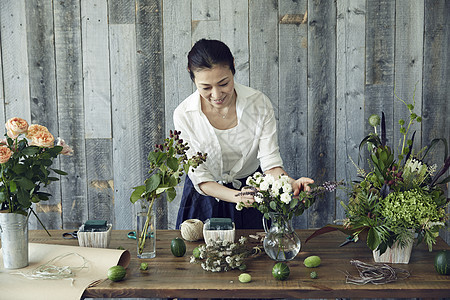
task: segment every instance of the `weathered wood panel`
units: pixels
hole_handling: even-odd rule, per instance
[[[293,23],[284,24],[280,21],[279,28],[279,69],[282,70],[279,75],[279,114],[278,127],[279,145],[286,172],[293,178],[305,177],[309,176],[308,170],[307,127],[307,115],[308,100],[307,95],[302,93],[301,91],[307,90],[307,24],[304,20],[307,9],[307,1],[300,1],[296,2],[289,0],[279,1],[279,21],[286,15],[299,16],[300,23]],[[298,228],[307,228],[307,212],[294,220],[294,226]]]
[[[249,34],[250,76],[250,86],[259,90],[269,97],[273,105],[276,119],[278,119],[278,98],[279,80],[278,76],[279,72],[278,35],[278,1],[272,0],[249,0]]]
[[[366,11],[366,75],[365,98],[365,121],[371,114],[376,114],[381,116],[381,112],[384,112],[386,117],[386,136],[390,145],[393,141],[393,122],[394,118],[393,103],[394,73],[394,53],[395,31],[395,1],[368,1]],[[366,133],[373,131],[367,121],[363,125],[366,129]]]
[[[112,111],[113,133],[114,188],[115,220],[115,228],[120,229],[133,228],[132,205],[129,200],[133,187],[143,183],[141,175],[141,149],[136,144],[140,137],[139,103],[138,98],[137,82],[136,49],[135,28],[134,24],[114,24],[109,27],[110,37],[111,65]]]
[[[29,122],[31,118],[29,86],[29,75],[26,33],[27,27],[25,7],[25,0],[19,0],[15,1],[0,1],[0,22],[2,32],[1,38],[3,73],[3,86],[5,110],[6,119],[17,116],[23,118]]]
[[[180,102],[182,101],[192,93],[193,86],[187,71],[187,55],[192,45],[191,34],[191,2],[187,0],[164,0],[163,21],[164,61],[164,87],[165,109],[164,136],[167,136],[169,130],[174,128],[173,121],[173,112]],[[170,217],[168,221],[169,228],[175,228],[176,218],[182,191],[182,185],[176,188],[177,196],[172,202],[168,204],[168,214]]]
[[[357,169],[351,161],[358,162],[359,149],[359,144],[364,136],[364,127],[360,125],[365,123],[364,112],[364,79],[365,43],[366,39],[365,34],[365,24],[366,0],[360,0],[356,1],[350,0],[337,1],[337,18],[336,63],[336,179],[350,182],[357,179]],[[336,202],[336,219],[342,219],[346,216],[340,201],[347,201],[346,190],[340,190],[336,192],[338,198]]]
[[[308,127],[307,131],[308,137],[308,174],[318,183],[334,179],[335,173],[335,160],[336,156],[335,147],[335,96],[335,76],[328,76],[335,72],[336,64],[335,54],[336,42],[336,3],[329,1],[310,1],[308,3],[308,91]],[[317,202],[308,211],[308,227],[319,227],[334,221],[335,207],[334,195],[328,194]]]
[[[27,24],[36,24],[33,26],[28,26],[27,33],[27,44],[30,87],[31,123],[35,123],[46,126],[53,135],[58,136],[58,115],[57,110],[58,106],[56,92],[54,37],[53,26],[53,7],[51,2],[45,2],[34,0],[26,2],[26,12]],[[62,214],[61,191],[60,182],[55,182],[43,189],[53,195],[49,200],[35,205],[35,209],[40,219],[46,227],[53,228],[62,228]],[[30,219],[30,228],[42,228],[35,217]],[[59,160],[55,160],[52,167],[59,169]],[[52,176],[60,176],[54,173]]]
[[[154,144],[161,144],[165,136],[164,120],[165,114],[164,102],[163,69],[162,18],[162,0],[140,0],[137,2],[136,21],[137,63],[138,81],[138,86],[139,118],[141,128],[139,138],[135,145],[142,150],[140,161],[143,179],[148,177],[149,165],[147,158],[149,152],[154,150]],[[167,207],[167,202],[160,201],[155,205],[158,212],[157,228],[167,228],[168,224]]]
[[[5,122],[5,109],[4,105],[5,101],[4,95],[3,80],[3,70],[2,72],[3,67],[2,60],[1,55],[2,57],[2,50],[0,46],[0,104],[1,102],[0,109],[0,122]],[[0,42],[1,40],[1,29],[0,30]],[[0,26],[1,28],[1,23],[0,22]]]
[[[423,82],[423,95],[422,114],[423,118],[422,127],[422,145],[428,145],[434,138],[446,138],[450,143],[450,87],[448,83],[450,82],[450,56],[448,48],[450,44],[450,5],[450,1],[433,1],[425,0],[425,13],[424,22],[425,26],[424,35],[424,46],[423,73],[425,74]],[[439,147],[435,147],[433,153],[427,156],[427,160],[431,162],[435,162],[440,168],[443,164],[444,154],[444,148],[441,143]],[[450,241],[450,232],[447,227],[447,230],[441,230],[441,234],[448,244]],[[450,211],[450,205],[448,205],[447,212]],[[450,173],[448,170],[447,177]],[[450,197],[448,190],[448,197]]]
[[[88,217],[86,161],[84,126],[84,114],[82,68],[81,33],[80,6],[79,1],[74,0],[54,3],[54,20],[56,71],[58,106],[59,133],[74,149],[74,156],[60,158],[61,169],[70,174],[61,178],[61,192],[63,212],[62,217],[63,228],[78,228]]]
[[[86,139],[86,157],[87,175],[88,191],[87,195],[88,203],[88,218],[94,220],[107,220],[108,223],[115,224],[115,218],[114,209],[115,205],[114,198],[114,178],[113,169],[109,167],[111,164],[113,156],[112,149],[112,139]]]
[[[109,54],[108,47],[108,8],[106,0],[81,0],[81,15],[83,66],[83,85],[85,112],[85,134],[86,138],[111,138],[111,111],[110,88]]]
[[[415,104],[414,112],[421,116],[422,100],[422,87],[423,49],[424,6],[424,1],[396,1],[396,29],[398,33],[395,36],[395,94],[407,103]],[[400,118],[409,123],[410,118],[410,114],[405,104],[401,101],[395,98],[394,101],[394,113],[395,117],[394,124],[394,138],[391,144],[397,152],[401,150],[400,140],[403,142],[403,136],[400,132],[400,126],[398,122]],[[409,135],[416,131],[416,136],[421,136],[421,124],[416,122],[409,128]],[[415,139],[413,148],[417,151],[421,149],[421,140]]]
[[[248,86],[249,84],[249,54],[248,31],[249,18],[248,13],[248,5],[247,1],[221,0],[220,3],[220,13],[221,11],[220,20],[221,40],[228,45],[235,59],[235,68],[236,72],[235,77],[235,81]]]

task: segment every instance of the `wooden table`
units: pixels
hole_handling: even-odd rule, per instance
[[[126,238],[127,231],[113,231],[110,248],[123,247],[131,252],[132,259],[128,268],[126,279],[120,282],[112,282],[108,280],[95,287],[88,288],[82,296],[88,298],[140,298],[261,298],[408,298],[442,298],[450,296],[450,276],[443,276],[436,273],[433,264],[435,251],[450,248],[440,237],[431,254],[423,244],[414,247],[409,265],[398,264],[393,266],[408,270],[411,275],[408,279],[382,285],[367,284],[362,286],[345,283],[345,271],[357,276],[356,268],[349,263],[352,258],[373,264],[372,254],[363,241],[351,243],[341,248],[337,247],[346,237],[343,233],[337,232],[328,233],[315,238],[304,244],[305,239],[311,234],[313,230],[298,230],[299,236],[303,242],[301,252],[293,261],[288,262],[291,272],[289,279],[285,281],[277,281],[272,277],[271,270],[275,263],[264,253],[247,260],[247,273],[251,274],[253,280],[249,283],[240,283],[237,278],[242,271],[234,270],[227,272],[213,273],[202,270],[201,265],[188,263],[193,250],[201,242],[186,242],[187,252],[184,257],[174,257],[170,251],[170,241],[181,234],[176,230],[162,230],[157,232],[157,255],[155,259],[139,260],[136,255],[136,241]],[[49,238],[44,231],[30,231],[30,242],[77,245],[77,240],[63,240],[61,230],[52,230]],[[303,264],[303,259],[310,255],[319,255],[323,262],[318,268],[308,269]],[[146,262],[150,265],[148,271],[139,271],[140,262]],[[254,231],[237,231],[237,237],[250,235]],[[309,273],[314,270],[318,273],[318,279],[311,279]]]

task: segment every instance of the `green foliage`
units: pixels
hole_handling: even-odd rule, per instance
[[[445,194],[444,184],[450,181],[450,178],[438,180],[449,169],[450,163],[447,141],[443,139],[434,139],[429,146],[422,149],[417,153],[413,152],[414,135],[408,137],[411,126],[414,122],[421,122],[420,116],[413,112],[414,103],[408,104],[395,95],[409,109],[410,117],[408,123],[399,119],[401,138],[397,162],[391,148],[383,143],[376,130],[363,139],[360,144],[360,150],[366,145],[369,152],[369,163],[371,168],[370,172],[357,168],[363,180],[355,183],[352,188],[348,205],[342,204],[346,211],[345,226],[354,230],[356,240],[361,232],[367,232],[367,245],[373,250],[378,249],[382,253],[396,241],[403,244],[414,238],[414,232],[418,234],[418,242],[425,242],[431,251],[439,232],[439,228],[444,228],[448,217],[445,211],[445,207],[449,201]],[[424,160],[430,149],[439,144],[441,141],[445,147],[444,165],[436,172],[436,165],[428,165]],[[381,121],[381,129],[385,128],[384,115]]]
[[[147,201],[152,202],[161,195],[165,194],[168,201],[172,201],[176,197],[176,192],[175,188],[179,183],[184,173],[188,172],[189,168],[195,168],[206,160],[207,154],[198,153],[190,158],[187,157],[186,153],[189,148],[187,144],[180,138],[180,132],[170,130],[169,138],[164,139],[164,144],[156,145],[154,151],[149,153],[148,158],[150,165],[149,173],[151,176],[145,180],[143,185],[133,187],[134,190],[130,196],[130,200],[133,204],[140,199],[144,199]]]
[[[25,214],[32,204],[48,200],[51,195],[40,191],[40,189],[59,179],[50,175],[52,171],[60,175],[67,175],[67,173],[50,167],[53,163],[53,161],[61,152],[64,147],[56,146],[49,148],[29,145],[27,139],[12,139],[8,136],[6,140],[8,146],[13,153],[8,161],[1,164],[0,175],[0,203],[2,208],[12,212]]]

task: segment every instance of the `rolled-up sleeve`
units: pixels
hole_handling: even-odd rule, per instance
[[[283,167],[283,163],[281,157],[278,144],[277,129],[276,120],[274,115],[274,111],[269,99],[265,96],[263,96],[266,111],[265,116],[260,125],[262,128],[260,139],[259,141],[258,158],[260,161],[262,171],[265,171],[275,167]]]

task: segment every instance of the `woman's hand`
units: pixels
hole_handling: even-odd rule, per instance
[[[251,207],[255,200],[253,194],[250,194],[255,191],[248,187],[244,187],[240,190],[242,191],[236,195],[236,203],[240,203],[239,202],[243,203],[243,206],[246,207]],[[245,193],[248,192],[250,192],[249,193]]]
[[[293,182],[292,185],[294,196],[298,196],[301,191],[305,191],[307,192],[311,190],[310,186],[308,185],[314,183],[314,180],[306,177],[301,177]]]

